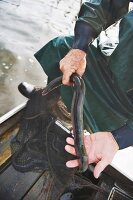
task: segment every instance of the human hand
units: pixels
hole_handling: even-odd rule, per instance
[[[81,76],[84,74],[86,66],[86,53],[83,51],[79,49],[72,49],[72,50],[68,52],[68,53],[60,62],[60,70],[61,70],[63,74],[62,83],[65,85],[70,85],[70,77],[73,73],[77,73],[80,77]]]
[[[86,152],[88,156],[88,164],[95,163],[96,163],[96,165],[93,173],[95,178],[98,178],[100,174],[105,168],[107,165],[111,164],[112,161],[114,156],[118,150],[119,148],[119,147],[113,136],[111,132],[96,132],[95,134],[87,135],[84,136],[84,142],[86,150]],[[68,145],[65,146],[65,150],[71,154],[76,155],[75,148],[70,145],[74,145],[74,139],[73,139],[69,137],[66,140],[68,144]],[[77,167],[79,164],[78,160],[71,160],[66,163],[66,165],[67,167],[72,168]]]

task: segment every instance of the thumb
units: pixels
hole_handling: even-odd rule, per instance
[[[96,165],[94,169],[94,173],[93,171],[94,175],[94,177],[97,178],[99,177],[101,172],[106,168],[109,163],[107,162],[108,161],[103,159],[99,161]]]
[[[72,74],[72,73],[67,71],[67,72],[64,73],[62,79],[62,83],[65,85],[70,85],[70,77]]]

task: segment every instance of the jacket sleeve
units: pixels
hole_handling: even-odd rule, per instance
[[[118,20],[128,12],[129,0],[88,0],[82,4],[76,23],[74,33],[75,31],[75,36],[73,46],[73,48],[78,49],[80,49],[86,52],[89,44],[100,34],[102,30],[104,30]]]
[[[133,129],[129,126],[127,124],[123,126],[116,130],[112,131],[112,133],[117,143],[118,143],[119,149],[123,149],[125,148],[133,145]]]

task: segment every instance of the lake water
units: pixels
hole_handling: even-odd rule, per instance
[[[75,22],[76,17],[80,7],[80,0],[37,0],[0,0],[0,116],[1,116],[15,107],[26,100],[18,91],[17,88],[18,84],[23,81],[26,81],[39,86],[45,86],[47,78],[41,67],[35,59],[33,55],[37,51],[45,44],[51,39],[55,37],[60,35],[64,35],[73,34],[73,29]]]

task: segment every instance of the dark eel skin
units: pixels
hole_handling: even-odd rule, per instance
[[[84,138],[83,119],[83,105],[85,93],[85,85],[83,79],[76,74],[73,74],[70,79],[71,80],[73,84],[74,92],[72,101],[71,112],[72,126],[73,130],[74,138],[76,153],[79,158],[79,170],[82,172],[86,171],[88,168],[88,158],[84,145]],[[42,95],[46,95],[48,93],[52,91],[58,87],[62,85],[62,76],[60,76],[49,83],[46,87],[42,94]]]

